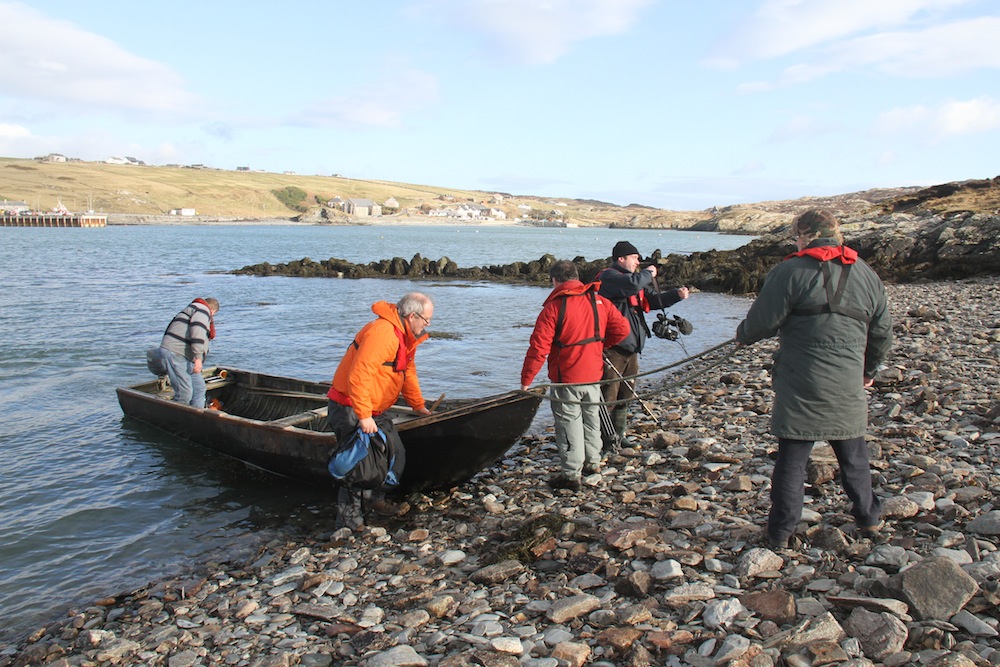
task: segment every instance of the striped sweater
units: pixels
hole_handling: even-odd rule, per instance
[[[190,361],[204,359],[209,350],[210,333],[212,329],[212,313],[208,306],[200,300],[196,300],[176,315],[168,326],[161,341],[161,347],[182,355]]]

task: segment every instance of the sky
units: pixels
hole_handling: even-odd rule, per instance
[[[0,156],[31,158],[53,152],[93,162],[128,155],[152,165],[184,164],[330,175],[525,195],[587,199],[679,210],[854,192],[879,187],[919,186],[1000,175],[1000,2],[993,0],[378,0],[370,2],[237,1],[31,0],[30,4],[0,0]]]

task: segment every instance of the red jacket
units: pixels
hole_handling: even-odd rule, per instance
[[[585,285],[576,279],[558,285],[548,296],[536,321],[522,368],[521,383],[529,386],[548,356],[549,380],[561,383],[595,382],[601,380],[604,372],[603,351],[623,340],[630,333],[630,324],[611,302],[597,293],[601,283],[597,282]],[[558,342],[554,338],[561,322]],[[595,333],[595,309],[598,319]],[[564,303],[566,309],[560,318]]]

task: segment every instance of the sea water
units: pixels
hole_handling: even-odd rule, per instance
[[[169,320],[195,297],[214,296],[222,303],[209,362],[326,382],[357,330],[373,317],[369,306],[379,299],[394,302],[406,291],[423,290],[435,299],[434,337],[421,347],[416,361],[427,400],[491,395],[516,388],[530,330],[548,290],[540,287],[449,281],[351,280],[237,276],[229,272],[249,264],[335,257],[359,263],[395,257],[448,257],[464,267],[534,260],[549,252],[558,258],[606,258],[617,240],[628,239],[646,255],[659,248],[664,255],[743,246],[750,237],[672,231],[459,226],[339,227],[284,225],[225,226],[114,226],[98,229],[0,228],[0,406],[0,640],[8,640],[58,616],[68,607],[178,573],[216,553],[235,554],[256,544],[262,536],[303,529],[334,509],[323,491],[289,484],[122,416],[114,388],[150,380],[143,351],[157,344]],[[670,310],[694,323],[695,332],[678,343],[653,338],[642,356],[643,369],[659,367],[729,339],[750,302],[742,298],[698,292]],[[544,428],[548,408],[541,410],[535,428]]]

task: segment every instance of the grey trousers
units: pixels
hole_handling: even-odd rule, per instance
[[[554,418],[556,444],[560,455],[561,473],[568,478],[580,479],[584,464],[595,466],[600,463],[602,446],[600,416],[601,393],[597,384],[568,387],[555,387],[551,389],[553,400],[551,407]]]
[[[772,477],[771,502],[767,530],[769,537],[780,540],[790,537],[801,517],[804,499],[804,488],[807,466],[814,442],[778,438],[778,454]],[[840,482],[852,505],[851,512],[858,526],[863,527],[878,525],[881,514],[881,501],[873,494],[868,450],[864,437],[829,441],[837,457],[840,469]]]

